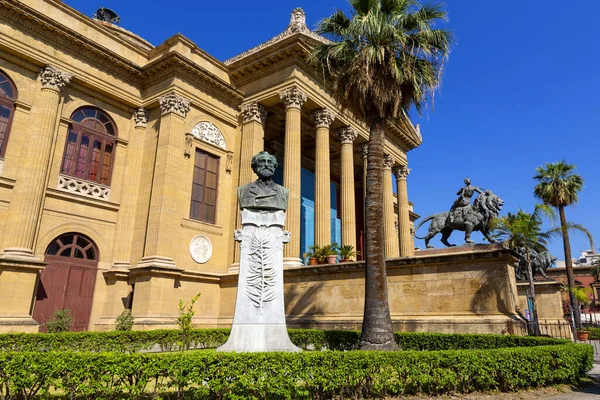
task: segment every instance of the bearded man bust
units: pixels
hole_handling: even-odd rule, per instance
[[[238,197],[241,210],[247,209],[256,211],[287,210],[289,193],[288,189],[275,183],[272,178],[278,165],[276,158],[264,150],[254,156],[251,161],[251,167],[258,178],[257,180],[238,188]]]

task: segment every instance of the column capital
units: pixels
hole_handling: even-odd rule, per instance
[[[358,134],[353,128],[346,126],[347,127],[343,127],[336,130],[336,135],[339,141],[343,144],[352,144],[353,141],[357,138]]]
[[[303,92],[303,91],[296,87],[292,87],[280,93],[280,99],[284,104],[286,108],[296,108],[301,109],[303,105],[304,105],[308,98],[307,94]]]
[[[313,116],[315,123],[316,127],[322,127],[329,128],[335,118],[335,115],[327,109],[323,108],[324,109],[320,109],[313,112]]]
[[[138,128],[146,128],[149,116],[149,111],[142,107],[138,108],[133,111],[133,116],[135,123],[135,127]]]
[[[360,153],[363,159],[366,159],[368,155],[368,147],[369,147],[367,143],[360,145],[359,150]]]
[[[41,70],[40,74],[40,78],[42,85],[42,89],[50,89],[60,93],[65,86],[69,83],[73,76],[73,75],[63,72],[52,66],[48,65]]]
[[[241,106],[240,109],[243,121],[243,123],[254,121],[261,123],[264,126],[266,118],[267,112],[265,107],[257,102],[254,102],[249,104]]]
[[[386,169],[391,169],[393,166],[395,162],[395,161],[392,156],[388,155],[389,154],[384,154],[383,163],[383,168]]]
[[[182,117],[185,118],[190,109],[190,100],[186,99],[174,92],[171,92],[159,98],[160,109],[161,111],[161,115],[165,115],[169,113],[173,113]]]
[[[404,179],[408,178],[407,177],[410,173],[410,169],[405,165],[400,165],[402,166],[394,167],[392,171],[394,174],[397,180]]]

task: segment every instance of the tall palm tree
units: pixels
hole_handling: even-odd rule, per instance
[[[548,163],[544,166],[536,168],[536,173],[533,179],[539,182],[534,189],[534,195],[545,203],[550,205],[558,209],[561,223],[565,262],[570,300],[574,315],[575,323],[577,327],[581,326],[579,303],[573,292],[574,284],[574,278],[569,237],[565,212],[565,207],[577,202],[579,193],[582,190],[584,181],[582,177],[574,173],[575,166],[563,160],[553,163]]]
[[[367,162],[366,218],[365,285],[365,303],[361,342],[361,349],[382,350],[394,350],[398,348],[394,339],[388,301],[386,272],[385,268],[383,226],[381,217],[383,213],[382,169],[385,122],[407,118],[407,113],[413,105],[419,113],[439,86],[444,62],[449,54],[452,36],[447,30],[432,28],[436,22],[446,19],[447,14],[440,5],[421,5],[417,0],[349,0],[352,10],[348,17],[341,9],[319,22],[317,32],[329,37],[333,42],[316,46],[310,60],[323,71],[323,75],[332,93],[342,108],[350,111],[369,124],[370,132]]]
[[[510,213],[506,216],[493,221],[495,235],[505,242],[508,247],[522,255],[527,266],[529,286],[529,295],[532,307],[531,316],[533,331],[535,335],[539,335],[539,323],[537,311],[536,297],[531,260],[532,252],[540,253],[547,250],[546,246],[548,238],[552,235],[552,232],[542,232],[542,216],[546,215],[552,220],[555,216],[553,209],[545,205],[536,205],[533,214],[519,209],[515,215]]]

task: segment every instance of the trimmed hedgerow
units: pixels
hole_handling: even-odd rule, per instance
[[[589,339],[592,340],[599,340],[600,338],[600,328],[596,328],[592,327],[594,328],[586,328],[590,333],[590,335]]]
[[[30,352],[0,352],[0,395],[6,398],[31,398],[34,394],[46,398],[51,395],[72,398],[182,398],[196,399],[235,398],[305,399],[312,398],[377,398],[415,394],[432,395],[497,390],[506,391],[564,383],[576,383],[593,365],[593,350],[591,346],[570,343],[560,345],[482,350],[413,351],[385,352],[336,351],[292,353],[248,353],[242,354],[196,351],[156,354],[144,353]]]
[[[104,351],[127,352],[135,352],[157,348],[163,351],[177,350],[182,347],[185,341],[190,340],[190,348],[200,349],[217,347],[226,341],[229,335],[230,329],[198,329],[190,331],[184,339],[180,330],[126,331],[96,332],[80,332],[49,334],[0,334],[0,350],[29,351],[83,351],[100,352]],[[568,343],[562,339],[505,335],[414,333],[413,333],[395,333],[396,340],[404,350],[440,350],[487,349],[509,347],[525,347]],[[290,329],[289,333],[291,341],[303,349],[358,350],[360,339],[360,331],[332,331],[304,329]]]

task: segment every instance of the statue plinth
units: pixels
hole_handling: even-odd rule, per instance
[[[226,343],[216,351],[249,352],[276,351],[298,352],[302,351],[290,341],[286,326],[283,290],[283,244],[289,242],[289,232],[283,230],[286,215],[284,211],[257,211],[245,209],[241,212],[242,229],[234,232],[235,240],[240,242],[241,251],[239,269],[238,287],[233,322],[230,335]]]

